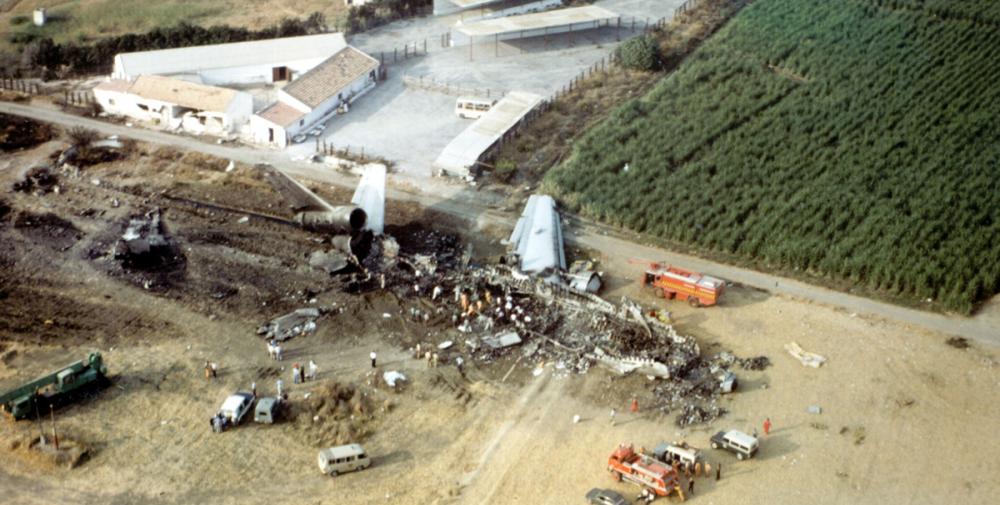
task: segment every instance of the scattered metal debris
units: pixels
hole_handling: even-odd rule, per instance
[[[321,312],[319,309],[310,307],[299,309],[271,320],[258,328],[257,334],[266,339],[274,339],[278,341],[284,341],[293,337],[313,332],[316,328],[316,319],[320,318]]]
[[[45,194],[51,191],[58,192],[58,177],[48,166],[38,166],[31,169],[26,172],[23,179],[15,182],[12,186],[12,190],[17,192]]]
[[[121,262],[125,269],[147,271],[167,270],[172,266],[185,261],[184,256],[173,237],[169,235],[162,220],[161,212],[158,208],[144,214],[130,217],[125,229],[113,249],[113,258]]]
[[[757,356],[759,357],[745,358],[739,360],[742,368],[746,370],[754,370],[756,371],[763,370],[772,364],[767,356]]]
[[[391,387],[396,387],[397,383],[401,383],[407,381],[406,376],[398,371],[392,370],[394,371],[388,371],[383,374],[383,379],[386,384]]]
[[[803,365],[815,368],[819,368],[826,360],[824,357],[814,353],[805,351],[796,342],[792,342],[785,345],[785,349],[794,357],[800,361]]]

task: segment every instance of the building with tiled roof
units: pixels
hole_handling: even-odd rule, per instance
[[[231,89],[199,84],[169,77],[154,75],[142,75],[131,81],[113,79],[101,83],[94,88],[94,96],[104,111],[112,115],[123,116],[170,129],[182,129],[189,132],[222,135],[232,133],[249,120],[253,109],[253,99],[249,94]]]
[[[253,140],[258,143],[280,147],[284,147],[296,138],[300,139],[339,110],[345,110],[351,102],[374,87],[378,77],[379,61],[352,46],[346,46],[313,68],[278,91],[277,101],[253,116],[250,121]]]

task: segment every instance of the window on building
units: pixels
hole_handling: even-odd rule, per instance
[[[299,123],[299,126],[302,127],[304,126],[304,119],[301,119]]]
[[[114,106],[116,105],[114,99],[110,99],[109,97],[109,105]]]

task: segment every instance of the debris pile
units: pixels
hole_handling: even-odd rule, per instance
[[[320,317],[321,311],[316,308],[302,308],[276,318],[260,326],[257,331],[257,334],[268,340],[284,341],[293,337],[314,332],[317,326],[315,321]]]
[[[464,251],[455,237],[430,231],[402,237],[394,255],[383,254],[390,239],[375,241],[373,253],[362,264],[363,270],[342,277],[345,290],[353,293],[386,290],[404,303],[403,316],[428,327],[427,339],[451,340],[459,333],[458,344],[440,349],[440,341],[423,342],[421,357],[441,355],[438,362],[452,363],[459,354],[486,364],[511,355],[531,368],[550,362],[562,373],[586,373],[594,363],[623,374],[635,372],[658,379],[653,389],[658,400],[655,407],[665,413],[679,412],[678,423],[683,426],[712,420],[726,412],[715,403],[718,395],[736,388],[736,376],[728,369],[736,363],[736,357],[704,359],[695,338],[678,334],[672,326],[647,315],[632,300],[624,299],[617,306],[596,296],[523,274],[509,265],[469,265],[470,251]]]
[[[113,242],[99,241],[88,255],[93,259],[102,258],[114,260],[108,263],[114,266],[111,272],[123,275],[136,284],[146,289],[157,289],[166,288],[183,279],[187,265],[187,260],[176,240],[168,233],[159,208],[146,213],[129,217],[122,225],[121,231]]]
[[[16,192],[33,193],[41,195],[53,191],[58,192],[58,177],[48,166],[38,166],[31,169],[26,172],[23,179],[15,182],[12,186],[12,190]]]

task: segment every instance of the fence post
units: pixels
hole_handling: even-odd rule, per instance
[[[427,40],[425,37],[423,44],[424,53],[426,56],[427,52]]]

